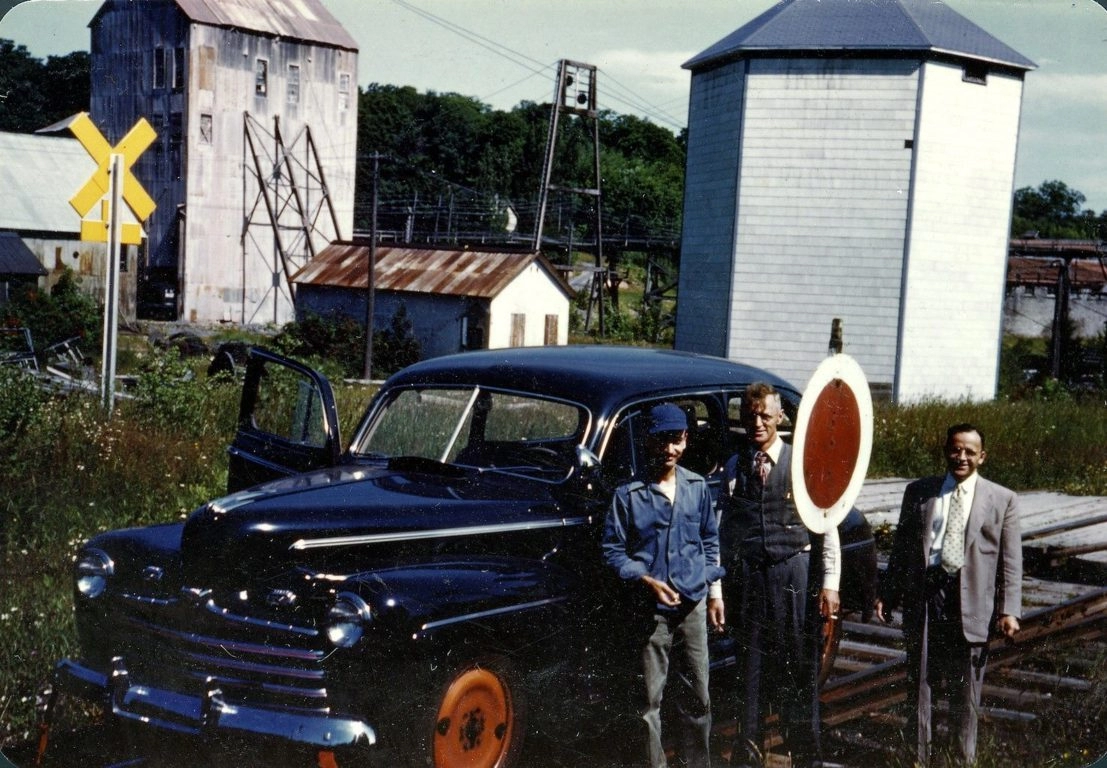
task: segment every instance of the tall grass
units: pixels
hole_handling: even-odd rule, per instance
[[[907,407],[877,404],[874,413],[874,444],[868,477],[912,477],[938,473],[944,470],[942,451],[947,426],[968,421],[984,432],[987,458],[980,474],[1016,490],[1050,490],[1077,495],[1107,495],[1107,407],[1102,398],[1058,396],[1052,399],[966,403],[931,402]]]
[[[30,737],[34,716],[34,696],[58,659],[76,654],[71,567],[80,544],[102,530],[180,520],[200,504],[226,492],[226,447],[236,423],[240,392],[238,381],[207,379],[171,352],[153,356],[137,379],[133,400],[120,401],[109,419],[93,394],[52,395],[39,388],[26,374],[9,367],[0,367],[0,748]],[[366,389],[335,385],[346,435],[372,393]]]

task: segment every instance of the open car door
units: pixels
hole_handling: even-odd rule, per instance
[[[341,448],[337,411],[331,386],[326,378],[312,369],[280,355],[255,347],[249,351],[241,399],[237,430],[229,449],[228,492],[232,492],[269,480],[337,464]]]

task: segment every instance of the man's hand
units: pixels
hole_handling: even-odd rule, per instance
[[[874,612],[881,623],[890,623],[892,620],[892,614],[891,610],[886,608],[882,600],[878,598],[874,602]]]
[[[838,618],[840,607],[840,596],[838,590],[824,589],[820,590],[819,601],[819,606],[820,616],[825,620],[833,620]]]
[[[674,608],[679,606],[681,602],[680,594],[668,584],[648,575],[643,575],[641,578],[651,589],[655,594],[657,602],[665,606]]]
[[[725,608],[723,598],[708,598],[707,610],[708,612],[708,620],[711,627],[717,631],[722,631],[725,626]]]
[[[1013,639],[1015,635],[1020,629],[1019,621],[1016,617],[1009,615],[1002,615],[997,623],[998,629],[1007,639]]]

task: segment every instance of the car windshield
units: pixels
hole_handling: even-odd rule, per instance
[[[573,467],[576,446],[582,442],[584,430],[588,423],[586,410],[577,405],[558,400],[474,387],[454,388],[406,388],[392,394],[351,448],[354,454],[374,458],[414,457],[475,468],[525,474],[553,479],[567,475]]]

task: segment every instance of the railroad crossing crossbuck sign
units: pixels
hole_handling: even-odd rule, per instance
[[[130,170],[136,160],[156,139],[157,134],[145,119],[141,118],[115,147],[111,146],[86,113],[79,113],[68,127],[97,164],[97,170],[69,202],[81,217],[81,240],[107,242],[109,235],[110,176],[111,158],[117,154],[123,157],[122,197],[140,223],[122,222],[120,226],[119,243],[140,245],[142,236],[141,222],[146,221],[157,205]],[[84,217],[93,214],[98,203],[100,206],[100,219]]]
[[[866,379],[859,365],[847,354],[835,354],[825,359],[817,368],[803,394],[796,419],[791,468],[791,479],[797,509],[808,530],[820,534],[837,525],[845,518],[858,496],[865,478],[872,448],[873,418],[871,395]]]

